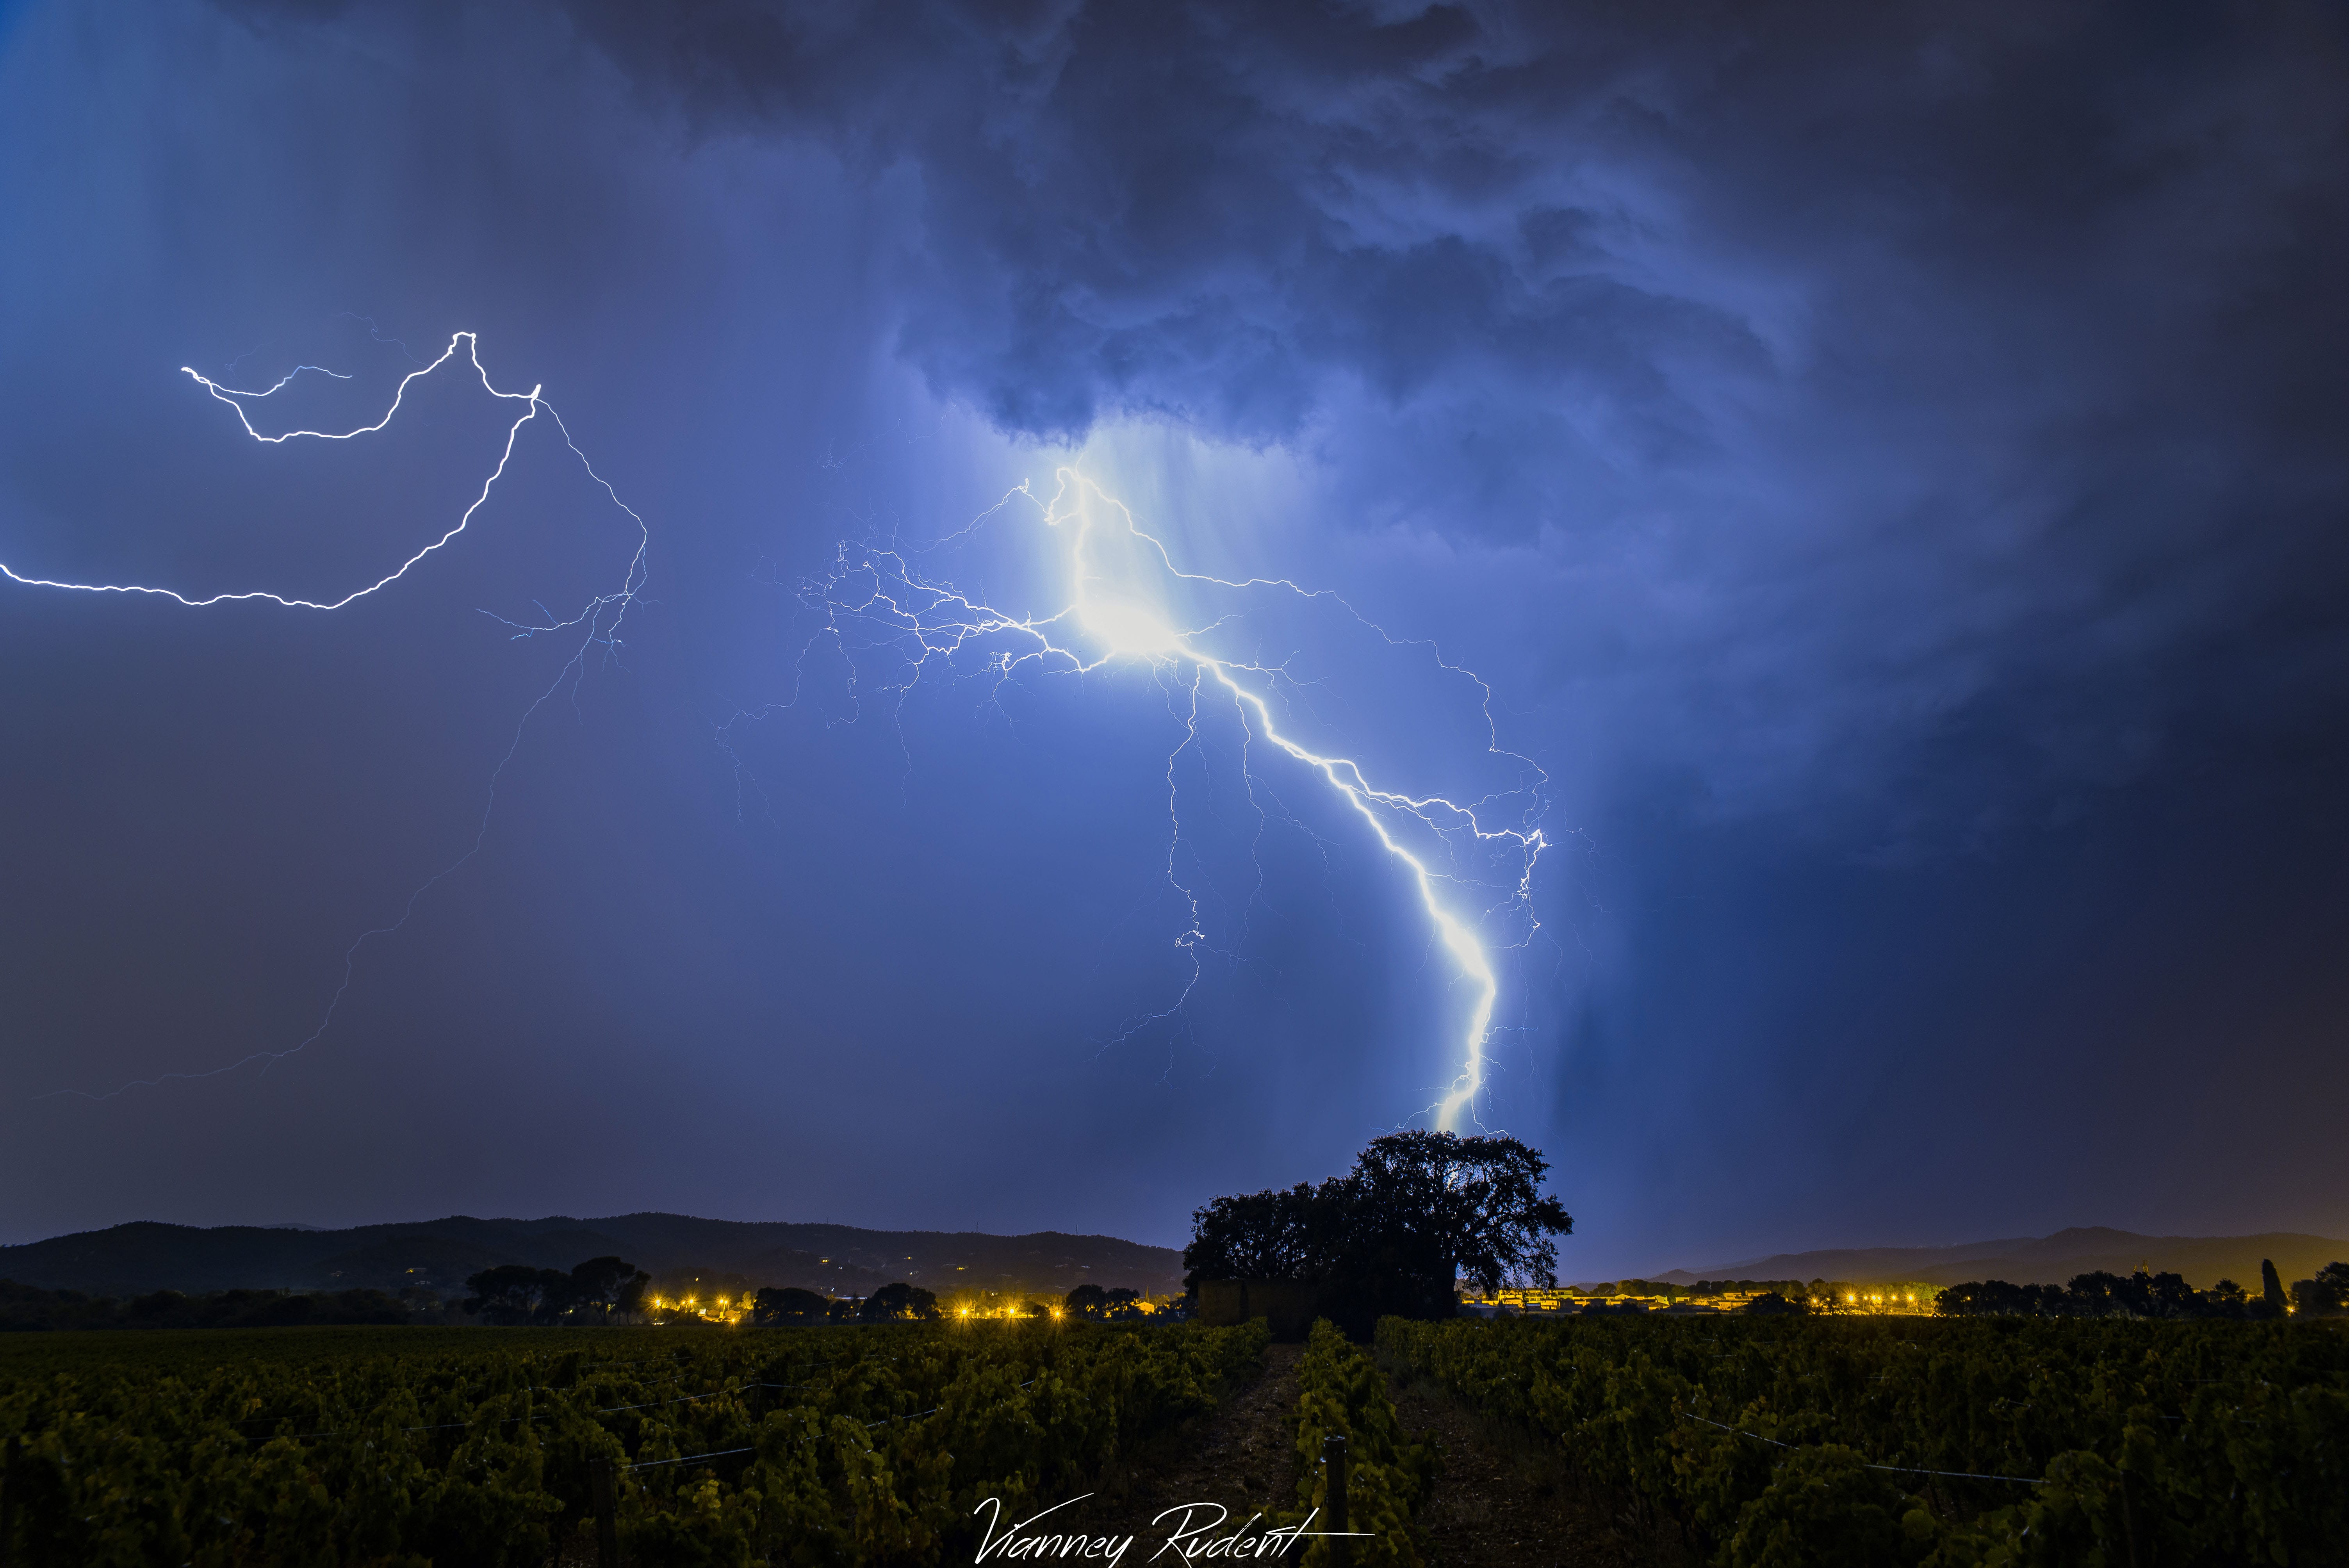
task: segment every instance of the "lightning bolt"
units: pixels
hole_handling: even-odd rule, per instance
[[[1379,847],[1404,868],[1435,936],[1473,996],[1457,1037],[1455,1076],[1426,1113],[1444,1130],[1472,1121],[1490,1068],[1487,1051],[1500,985],[1484,931],[1495,922],[1521,922],[1520,946],[1540,927],[1532,909],[1531,877],[1547,841],[1538,824],[1547,775],[1528,758],[1500,748],[1491,713],[1491,689],[1478,677],[1435,656],[1441,667],[1474,681],[1481,696],[1489,755],[1517,766],[1516,787],[1471,801],[1380,788],[1355,757],[1320,753],[1289,733],[1274,698],[1294,686],[1284,667],[1214,651],[1214,639],[1237,615],[1185,624],[1168,601],[1179,593],[1283,592],[1307,600],[1331,599],[1391,645],[1404,645],[1335,595],[1277,578],[1230,580],[1179,571],[1163,542],[1139,526],[1128,509],[1075,469],[1061,468],[1049,501],[1020,486],[968,528],[918,551],[850,542],[841,544],[828,572],[802,583],[802,599],[817,618],[808,649],[828,641],[850,667],[851,720],[869,692],[901,711],[905,699],[932,670],[1000,683],[1031,672],[1084,676],[1114,663],[1139,662],[1189,689],[1183,738],[1168,759],[1170,814],[1174,819],[1167,876],[1189,904],[1189,924],[1175,942],[1189,955],[1190,975],[1173,1006],[1128,1023],[1116,1039],[1179,1012],[1200,980],[1199,952],[1206,944],[1196,892],[1175,872],[1183,821],[1174,796],[1175,760],[1197,740],[1201,696],[1220,696],[1238,716],[1245,748],[1261,742],[1304,768],[1365,823]],[[1050,614],[1023,615],[1000,610],[926,576],[914,561],[978,529],[1017,495],[1039,505],[1044,524],[1061,537],[1067,597]],[[1510,870],[1484,910],[1463,911],[1464,895],[1494,884],[1439,864],[1439,847],[1452,861],[1497,859]],[[866,676],[876,657],[890,666]]]
[[[0,562],[0,576],[28,588],[160,597],[192,609],[252,600],[312,612],[338,610],[394,584],[466,531],[510,466],[524,427],[544,414],[593,482],[637,526],[637,542],[617,588],[592,596],[576,614],[559,619],[548,612],[546,624],[518,622],[481,611],[512,629],[512,641],[575,630],[583,638],[548,686],[529,705],[516,724],[512,740],[492,773],[475,837],[462,852],[413,890],[394,920],[359,934],[345,953],[344,972],[315,1030],[289,1047],[252,1052],[220,1068],[135,1080],[98,1095],[69,1088],[37,1097],[106,1099],[131,1089],[219,1076],[259,1061],[265,1065],[297,1054],[326,1035],[354,977],[358,953],[370,940],[395,934],[407,923],[423,895],[477,855],[485,841],[503,772],[514,757],[532,717],[567,684],[575,686],[595,648],[616,655],[623,622],[645,586],[649,526],[595,469],[539,386],[527,392],[500,391],[481,363],[477,334],[456,332],[438,357],[402,377],[382,418],[347,430],[290,429],[269,435],[254,425],[250,406],[274,396],[307,370],[344,380],[349,376],[305,364],[258,391],[228,387],[184,366],[181,372],[233,411],[245,434],[258,443],[275,446],[296,440],[348,441],[382,431],[396,418],[412,385],[458,360],[460,351],[491,397],[522,407],[511,424],[496,464],[454,523],[377,580],[335,598],[313,600],[257,589],[192,597],[172,588],[125,583],[88,583],[26,575]]]

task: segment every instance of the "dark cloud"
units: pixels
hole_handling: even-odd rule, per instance
[[[1716,711],[1710,756],[1664,745],[1735,799],[1780,801],[1831,775],[1866,793],[1911,765],[1903,747],[1966,750],[1958,797],[2091,783],[2133,777],[2173,726],[2217,708],[2294,721],[2340,695],[2345,648],[2329,605],[2344,575],[2344,296],[2328,263],[2349,242],[2349,78],[2338,12],[2289,4],[2231,11],[2068,6],[1638,10],[1610,6],[1081,5],[772,6],[714,0],[657,8],[575,4],[570,13],[647,98],[707,137],[748,131],[822,140],[869,172],[917,181],[920,242],[901,280],[900,348],[936,387],[1016,431],[1070,436],[1109,416],[1171,417],[1220,438],[1290,444],[1325,459],[1355,521],[1533,549],[1594,635],[1637,648],[1645,691]],[[1569,631],[1553,678],[1588,668]],[[1595,605],[1574,590],[1629,562]],[[1979,802],[1940,800],[1925,816],[1978,815]]]
[[[1331,377],[1350,377],[1397,402],[1463,375],[1559,409],[1600,396],[1660,453],[1716,423],[1723,378],[1831,393],[1938,359],[1923,387],[1904,376],[1902,403],[1929,405],[2034,366],[2064,385],[2004,389],[2040,406],[2085,381],[2133,390],[2121,405],[2191,397],[2222,366],[2247,372],[2230,391],[2292,404],[2340,383],[2308,328],[2339,325],[2319,258],[2340,229],[2341,28],[2327,8],[2273,6],[2220,16],[2075,5],[1884,13],[1627,13],[1614,7],[1431,7],[1391,16],[1370,5],[781,6],[713,0],[657,8],[574,4],[571,15],[624,72],[706,134],[750,128],[820,137],[874,170],[903,161],[918,170],[932,297],[909,324],[908,349],[943,386],[1021,429],[1070,432],[1112,410],[1164,410],[1242,438],[1293,436]]]

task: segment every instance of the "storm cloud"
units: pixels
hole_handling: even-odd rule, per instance
[[[897,277],[896,345],[938,391],[1023,434],[1076,438],[1102,418],[1166,418],[1220,439],[1308,450],[1328,468],[1348,521],[1533,552],[1586,626],[1563,630],[1550,678],[1588,672],[1613,642],[1642,671],[1626,702],[1694,706],[1704,741],[1658,744],[1739,795],[1781,804],[1850,770],[1869,789],[1937,745],[1966,750],[1940,826],[2046,806],[2048,792],[2136,777],[2178,724],[2293,725],[2338,701],[2348,668],[2332,589],[2344,578],[2344,294],[2326,259],[2343,253],[2349,122],[2339,16],[2321,7],[1791,7],[1084,5],[766,6],[572,6],[584,34],[691,136],[761,134],[820,141],[875,183],[904,182],[920,230]]]
[[[964,4],[158,4],[113,16],[53,5],[0,14],[0,198],[23,217],[0,253],[0,559],[64,577],[311,589],[363,569],[477,481],[481,412],[453,395],[368,453],[231,450],[173,366],[267,374],[332,359],[362,401],[465,327],[502,382],[539,383],[650,528],[649,585],[626,644],[523,729],[477,856],[363,954],[333,1031],[285,1067],[94,1103],[34,1097],[232,1060],[313,1029],[345,953],[481,830],[484,783],[561,653],[491,622],[607,583],[619,520],[533,447],[465,546],[352,619],[304,622],[6,597],[5,728],[10,980],[1,1227],[16,1238],[122,1218],[347,1222],[471,1211],[681,1209],[758,1218],[1116,1231],[1165,1242],[1213,1191],[1318,1177],[1423,1103],[1446,991],[1407,899],[1295,788],[1296,822],[1228,835],[1230,950],[1177,1027],[1104,1044],[1181,983],[1167,900],[1167,698],[1140,677],[939,694],[850,724],[820,688],[798,585],[846,538],[934,539],[1079,454],[1201,569],[1295,576],[1485,677],[1499,740],[1550,776],[1539,938],[1510,962],[1491,1119],[1552,1150],[1586,1278],[1827,1243],[1952,1241],[2071,1224],[2349,1231],[2349,1193],[2317,1161],[2347,1075],[2349,617],[2349,32],[2337,7]],[[1443,782],[1458,742],[1340,641],[1328,698],[1384,765]]]

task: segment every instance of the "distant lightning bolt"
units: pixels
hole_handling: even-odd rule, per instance
[[[398,414],[409,386],[450,361],[462,346],[484,388],[495,398],[524,404],[524,411],[512,422],[498,461],[473,500],[450,528],[373,583],[329,601],[291,598],[260,589],[191,598],[172,589],[130,584],[95,584],[28,577],[0,562],[0,574],[24,585],[78,592],[160,596],[195,609],[232,602],[263,600],[289,608],[334,611],[372,594],[405,576],[409,570],[463,532],[507,469],[522,429],[543,411],[554,418],[566,444],[599,486],[643,529],[643,519],[625,506],[577,448],[558,413],[542,398],[542,386],[524,393],[499,391],[479,361],[476,334],[460,331],[433,362],[402,377],[387,414],[373,423],[336,433],[301,428],[266,435],[254,426],[245,401],[264,399],[280,391],[305,369],[345,379],[350,377],[313,366],[300,366],[266,388],[254,392],[225,387],[189,367],[181,368],[213,397],[233,408],[247,435],[258,442],[274,445],[302,438],[341,441],[382,431]],[[634,597],[642,563],[641,549],[620,593],[600,596],[589,608],[625,604]],[[554,630],[575,624],[575,620],[537,630]]]
[[[1531,760],[1502,750],[1493,738],[1489,687],[1464,670],[1484,696],[1489,753],[1520,765],[1518,788],[1471,802],[1380,789],[1354,758],[1319,753],[1285,732],[1269,696],[1288,678],[1283,669],[1212,653],[1201,644],[1226,623],[1178,627],[1147,576],[1225,591],[1281,590],[1306,599],[1341,598],[1282,579],[1227,580],[1178,571],[1162,542],[1137,526],[1130,511],[1079,473],[1063,468],[1054,497],[1040,505],[1048,528],[1067,530],[1067,600],[1049,615],[1019,615],[994,608],[924,576],[900,549],[843,543],[827,573],[804,584],[802,598],[821,620],[814,637],[829,641],[849,663],[853,695],[870,689],[900,705],[932,666],[968,677],[967,654],[977,654],[978,677],[1009,681],[1025,672],[1088,674],[1117,660],[1141,660],[1160,670],[1192,669],[1184,738],[1169,759],[1168,778],[1176,845],[1170,847],[1169,879],[1188,902],[1190,923],[1175,941],[1190,956],[1191,975],[1173,1007],[1131,1022],[1117,1037],[1180,1011],[1199,980],[1198,950],[1206,943],[1196,894],[1174,872],[1183,823],[1174,802],[1175,758],[1196,739],[1202,676],[1226,694],[1240,717],[1244,744],[1259,738],[1315,774],[1367,824],[1381,849],[1405,867],[1436,936],[1474,995],[1457,1043],[1458,1072],[1428,1113],[1445,1130],[1473,1120],[1487,1079],[1489,1043],[1500,986],[1481,928],[1496,914],[1522,919],[1532,934],[1531,879],[1547,841],[1537,824],[1547,777]],[[1413,822],[1442,842],[1501,856],[1515,868],[1496,905],[1470,919],[1454,903],[1474,881],[1441,871],[1403,836]],[[858,674],[877,654],[896,666],[867,681]],[[1146,571],[1123,570],[1110,556],[1135,553]],[[1356,618],[1391,644],[1398,641],[1357,614]],[[1099,512],[1114,513],[1114,526],[1102,524]]]
[[[0,562],[0,575],[28,587],[82,593],[155,596],[191,608],[259,600],[291,609],[336,611],[390,585],[465,531],[512,461],[523,428],[543,413],[553,420],[565,445],[591,480],[637,526],[638,539],[619,586],[611,592],[592,596],[578,614],[560,620],[550,613],[544,624],[491,617],[512,628],[514,640],[577,629],[584,638],[550,686],[531,703],[517,722],[512,741],[492,772],[478,828],[471,846],[411,892],[396,920],[362,933],[346,951],[343,975],[314,1031],[289,1047],[253,1052],[227,1065],[202,1071],[169,1073],[123,1085],[101,1095],[64,1089],[36,1098],[109,1099],[129,1089],[219,1076],[258,1061],[266,1064],[297,1054],[325,1035],[353,980],[357,954],[369,940],[396,933],[407,923],[422,895],[472,859],[483,846],[502,773],[514,758],[531,717],[563,687],[583,676],[592,649],[617,650],[623,622],[645,585],[649,531],[644,518],[622,500],[577,445],[561,417],[535,386],[527,393],[499,390],[480,361],[477,334],[459,331],[437,358],[403,377],[384,416],[372,423],[340,431],[294,429],[268,435],[254,425],[248,404],[268,398],[306,370],[346,380],[350,377],[317,366],[301,365],[264,389],[229,388],[185,366],[181,371],[234,411],[244,432],[255,441],[273,446],[297,439],[344,441],[383,431],[398,413],[411,385],[451,362],[460,350],[491,397],[523,407],[509,428],[496,464],[454,524],[372,583],[333,599],[311,600],[256,589],[193,598],[173,589],[148,585],[76,583],[26,575]]]

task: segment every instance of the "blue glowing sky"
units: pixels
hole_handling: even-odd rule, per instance
[[[2349,1229],[2336,1121],[2349,1087],[2347,755],[2349,41],[2337,9],[2003,5],[1888,12],[1350,5],[239,4],[0,7],[0,562],[38,579],[339,598],[447,531],[497,463],[513,413],[460,375],[419,379],[395,424],[364,442],[259,445],[181,368],[250,387],[311,363],[268,415],[349,429],[464,330],[499,389],[544,394],[643,531],[536,420],[469,530],[386,590],[332,613],[0,588],[0,1241],[147,1217],[206,1223],[639,1211],[1180,1239],[1208,1196],[1324,1175],[1444,1094],[1470,995],[1402,869],[1340,797],[1220,706],[1185,748],[1193,664],[938,670],[893,695],[885,646],[827,641],[821,583],[850,545],[924,549],[922,570],[1019,617],[1067,604],[1061,539],[1033,506],[1071,467],[1126,504],[1184,573],[1327,591],[1318,600],[1174,584],[1164,625],[1216,628],[1218,657],[1285,668],[1281,713],[1392,789],[1484,799],[1541,781],[1531,926],[1498,863],[1454,861],[1460,906],[1483,912],[1499,988],[1479,1119],[1546,1148],[1578,1230],[1562,1262],[1580,1279],[1825,1244],[1946,1242],[2099,1222],[2163,1233]],[[640,581],[616,646],[513,634]]]

